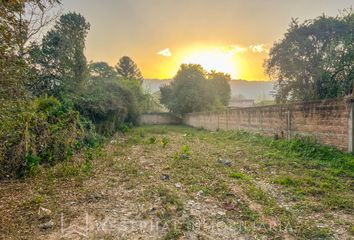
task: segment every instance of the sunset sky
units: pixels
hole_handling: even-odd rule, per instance
[[[292,17],[301,20],[313,18],[322,14],[331,15],[337,15],[339,11],[354,5],[353,0],[212,0],[63,0],[63,12],[74,11],[82,13],[91,24],[91,29],[88,36],[86,53],[88,60],[97,61],[105,61],[114,66],[122,55],[130,56],[139,66],[145,78],[172,78],[181,63],[198,63],[208,70],[214,69],[231,74],[234,79],[258,80],[269,80],[264,74],[262,65],[269,49],[275,41],[281,39]]]

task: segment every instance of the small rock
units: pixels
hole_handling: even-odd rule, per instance
[[[39,225],[39,228],[44,230],[49,229],[54,227],[54,222],[51,220],[47,222]]]
[[[197,192],[197,196],[203,196],[204,194],[203,190],[201,190]]]
[[[225,212],[219,211],[216,213],[221,216],[224,216],[225,214]]]
[[[181,189],[182,187],[183,186],[179,183],[176,183],[175,186],[177,189]]]
[[[227,167],[231,167],[232,163],[230,161],[222,159],[218,159],[217,162],[219,164],[221,164]]]
[[[160,178],[162,181],[169,181],[170,180],[170,176],[167,174],[162,174]]]
[[[189,155],[187,154],[181,154],[180,157],[180,159],[189,159]]]
[[[224,205],[224,209],[228,211],[234,210],[235,209],[235,205],[231,203],[228,203]]]
[[[41,219],[50,217],[52,213],[51,210],[41,207],[40,207],[38,211],[39,218]]]

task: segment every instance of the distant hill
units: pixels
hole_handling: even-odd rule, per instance
[[[155,93],[155,92],[159,91],[160,86],[162,86],[168,84],[173,80],[169,79],[165,79],[163,80],[155,79],[144,79],[143,82],[143,88],[147,91],[151,93]]]
[[[271,93],[274,89],[273,87],[274,81],[256,81],[236,80],[232,80],[230,83],[232,97],[239,97],[241,96],[247,99],[264,100],[272,100],[273,98]],[[168,84],[171,82],[171,79],[162,80],[156,79],[145,79],[143,82],[143,88],[149,92],[152,93],[159,91],[160,86]]]
[[[271,92],[274,91],[274,82],[272,81],[257,81],[235,80],[231,80],[230,85],[233,98],[234,97],[241,95],[245,97],[246,99],[263,100],[270,100],[274,99]]]

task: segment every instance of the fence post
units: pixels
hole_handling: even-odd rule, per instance
[[[354,123],[353,119],[354,115],[354,105],[352,101],[350,101],[349,106],[349,110],[348,127],[348,152],[354,153],[354,144],[353,140],[354,128]]]
[[[287,115],[287,139],[291,139],[291,110],[288,110]]]
[[[228,132],[229,128],[229,109],[226,109],[226,129]]]

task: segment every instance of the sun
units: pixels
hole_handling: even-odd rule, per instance
[[[237,58],[232,53],[218,49],[202,49],[200,50],[193,50],[187,53],[182,58],[182,63],[200,64],[205,70],[209,71],[213,70],[230,74],[233,79],[237,79],[239,76],[239,71]]]

